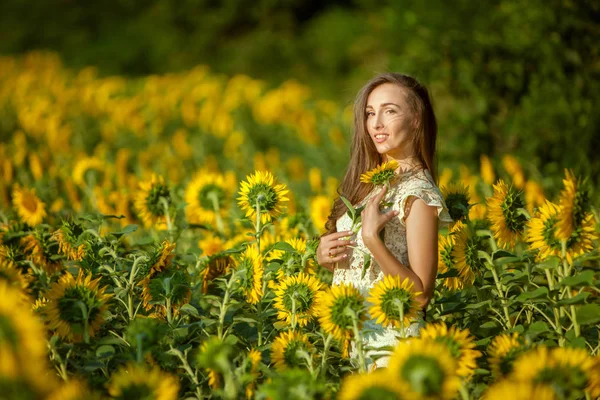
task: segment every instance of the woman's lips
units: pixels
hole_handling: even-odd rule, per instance
[[[387,139],[389,135],[387,134],[377,134],[373,136],[375,143],[382,143]]]

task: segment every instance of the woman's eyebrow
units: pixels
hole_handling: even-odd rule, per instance
[[[399,108],[401,107],[397,104],[389,102],[385,103],[383,103],[379,106],[381,107],[384,107],[390,105],[391,105],[395,106]],[[373,106],[371,105],[367,105],[366,108],[373,108]]]

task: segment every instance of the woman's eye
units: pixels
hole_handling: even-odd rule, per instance
[[[391,109],[389,109],[385,111],[387,112],[385,113],[391,114],[395,113],[395,111]]]
[[[366,112],[366,116],[369,117],[374,115],[374,112],[370,111],[368,112]]]

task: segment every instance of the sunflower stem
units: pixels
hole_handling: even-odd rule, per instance
[[[464,384],[462,382],[459,387],[459,391],[462,400],[469,400],[469,394]]]
[[[291,299],[292,303],[291,318],[291,324],[292,330],[295,330],[296,326],[296,301],[295,296],[296,298],[296,292],[294,292]]]
[[[560,335],[562,330],[561,328],[560,330],[560,311],[553,308],[553,312],[555,321],[555,329]],[[549,269],[545,269],[545,272],[548,283],[548,286],[551,292],[554,290],[554,277],[553,279],[552,273]]]
[[[563,239],[561,241],[561,245],[562,261],[566,279],[569,275],[570,276],[571,271],[571,267],[567,261],[566,257],[567,241]],[[571,317],[573,324],[576,337],[579,337],[581,333],[580,326],[577,320],[577,316],[575,306],[571,305],[570,307]],[[571,289],[568,286],[566,289],[568,299],[573,298]]]
[[[257,197],[255,209],[256,215],[255,231],[255,235],[257,243],[257,248],[259,255],[261,251],[260,243],[260,239],[261,219],[261,211],[260,202],[263,198],[265,196],[261,194]]]
[[[88,313],[86,305],[82,302],[77,300],[76,304],[80,309],[82,313],[83,317],[84,329],[83,336],[84,334],[84,343],[89,344],[88,320]]]
[[[488,266],[492,273],[500,299],[504,312],[504,316],[506,320],[506,325],[508,329],[512,329],[508,307],[504,298],[504,295],[500,281],[494,264],[489,264],[488,262]]]
[[[233,284],[235,276],[235,273],[232,273],[230,278],[227,283],[223,301],[221,304],[220,309],[219,323],[217,328],[218,334],[219,339],[223,339],[223,333],[224,321],[228,306],[230,295],[231,288]],[[260,336],[260,330],[259,333]]]
[[[220,208],[219,204],[218,197],[214,191],[210,193],[209,192],[208,196],[212,203],[215,214],[216,224],[217,226],[217,230],[222,233],[224,232],[224,225],[223,220],[220,214]]]
[[[169,234],[170,241],[172,242],[174,241],[173,236],[173,226],[169,211],[169,205],[168,201],[164,197],[160,197],[160,201],[163,206],[165,219],[166,220],[167,230]]]
[[[327,365],[327,359],[330,346],[333,338],[332,334],[328,334],[328,335],[324,342],[324,347],[322,356],[321,367],[321,375],[324,377],[326,373]]]
[[[356,314],[353,310],[346,309],[351,312],[349,313],[352,319],[353,329],[356,346],[358,356],[359,360],[359,373],[366,373],[366,365],[365,358],[363,352],[363,344],[359,329],[358,328],[358,318]]]

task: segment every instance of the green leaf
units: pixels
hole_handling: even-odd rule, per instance
[[[121,231],[117,232],[112,232],[111,234],[118,238],[119,238],[124,235],[137,231],[138,227],[139,226],[135,224],[132,224],[125,226]]]
[[[371,263],[371,255],[368,253],[364,253],[363,263],[364,261],[364,263],[361,276],[361,279],[364,279],[366,274],[367,269],[370,267]]]
[[[549,332],[550,330],[546,322],[542,321],[536,321],[529,326],[528,331],[529,332],[537,335],[545,332]]]
[[[539,287],[533,291],[529,291],[521,293],[516,299],[517,301],[521,301],[537,299],[547,298],[549,292],[547,287]]]
[[[559,285],[564,286],[572,287],[585,286],[593,286],[594,282],[594,277],[595,273],[591,270],[586,270],[572,276],[565,278],[560,281]]]
[[[113,356],[116,352],[114,347],[111,345],[102,345],[97,348],[96,353],[96,357],[99,358],[109,358]]]
[[[585,300],[590,296],[590,292],[581,292],[575,296],[569,299],[570,298],[566,298],[559,300],[556,304],[557,306],[572,305],[581,304],[585,304]]]
[[[349,212],[350,212],[352,220],[354,220],[356,215],[356,211],[352,205],[345,197],[341,196],[340,197],[340,198],[344,203],[347,207]]]
[[[494,260],[505,257],[516,257],[516,255],[504,250],[496,250],[498,251],[494,251],[492,255],[492,259]]]
[[[494,321],[489,321],[480,325],[479,328],[486,329],[490,329],[495,328],[499,325]]]
[[[485,301],[480,302],[473,304],[469,304],[464,308],[469,309],[478,309],[482,307],[487,305],[491,305],[491,300],[487,300]]]
[[[480,259],[484,259],[489,262],[489,263],[493,265],[493,261],[489,254],[487,252],[480,250],[478,250],[478,256]]]
[[[185,314],[190,315],[196,318],[200,318],[200,316],[197,309],[192,305],[188,303],[189,304],[185,304],[179,308],[180,312],[181,312]]]
[[[294,253],[298,252],[288,243],[284,242],[277,242],[273,247],[273,249],[277,250],[281,250],[286,252],[289,253]]]
[[[576,314],[577,318],[577,322],[581,325],[592,325],[596,324],[600,322],[600,304],[587,304],[582,306],[577,310]]]

